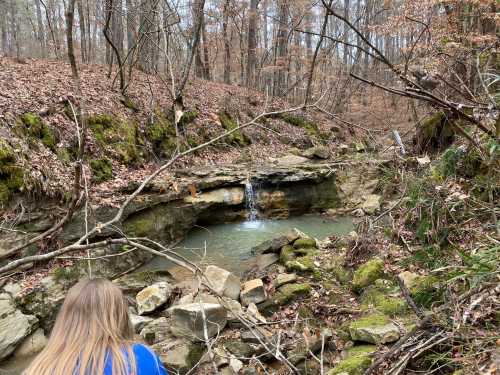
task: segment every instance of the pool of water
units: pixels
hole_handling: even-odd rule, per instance
[[[274,238],[292,228],[296,228],[315,238],[322,239],[334,234],[346,234],[353,230],[353,223],[352,218],[346,217],[333,220],[319,215],[306,215],[279,220],[258,220],[236,223],[222,224],[205,227],[195,227],[187,235],[185,239],[176,246],[175,251],[192,261],[200,265],[213,264],[237,274],[243,274],[253,263],[251,249],[263,241]],[[176,278],[183,278],[184,273],[176,265],[162,257],[156,257],[144,267],[148,269],[170,269]]]

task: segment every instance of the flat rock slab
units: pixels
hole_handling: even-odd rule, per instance
[[[285,273],[281,273],[283,274],[278,274],[275,280],[274,279],[274,284],[275,288],[278,288],[283,285],[295,282],[297,281],[297,275],[294,273],[289,274]]]
[[[169,283],[165,282],[159,282],[143,289],[137,294],[136,299],[138,314],[141,315],[153,312],[160,307],[166,304],[172,294],[173,288]]]
[[[170,329],[173,334],[178,337],[185,337],[191,340],[198,341],[205,341],[205,327],[209,339],[223,330],[227,323],[227,312],[221,304],[205,303],[201,302],[175,306],[169,309],[172,319]]]
[[[391,322],[390,319],[383,315],[379,314],[373,314],[358,319],[352,322],[349,326],[349,333],[353,341],[358,341],[375,344],[383,344],[397,341],[400,337],[400,332],[398,326]]]

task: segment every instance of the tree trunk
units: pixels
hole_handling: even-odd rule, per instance
[[[156,40],[153,35],[158,26],[157,13],[157,0],[144,0],[140,18],[139,37],[141,40],[141,44],[138,55],[139,57],[139,65],[140,69],[147,73],[151,73],[155,71],[157,67],[157,59],[158,55],[157,51],[158,47]]]
[[[226,0],[224,4],[223,13],[223,22],[222,20],[224,47],[224,74],[223,72],[224,79],[224,83],[229,84],[231,83],[230,78],[230,73],[231,69],[230,64],[230,59],[231,55],[230,48],[230,41],[228,33],[228,24],[229,18],[230,4],[231,0]]]
[[[288,32],[287,28],[290,9],[288,0],[279,0],[279,11],[278,30],[276,40],[276,64],[277,73],[275,77],[274,88],[274,96],[282,97],[282,96],[286,95],[287,87],[287,83],[286,62],[288,50],[287,46],[288,38],[287,40]]]
[[[86,35],[86,23],[87,21],[85,15],[83,4],[83,0],[77,0],[77,7],[79,18],[80,29],[81,47],[81,58],[83,63],[87,63],[89,61],[88,57],[88,53]]]
[[[135,12],[133,4],[133,0],[126,0],[127,16],[127,22],[126,26],[127,30],[127,48],[128,52],[130,52],[134,46],[136,42],[135,33],[136,33],[135,24]],[[131,57],[129,60],[129,64],[132,64],[133,59]]]
[[[36,9],[37,27],[37,37],[38,41],[40,44],[40,54],[42,57],[46,57],[47,53],[46,41],[45,37],[45,33],[43,24],[41,7],[40,0],[35,0]]]
[[[255,87],[256,83],[256,65],[257,59],[256,55],[257,41],[256,37],[257,27],[257,16],[258,0],[250,0],[249,16],[248,35],[248,45],[246,77],[246,87]]]
[[[210,67],[209,55],[208,48],[208,42],[206,30],[206,24],[204,14],[203,15],[201,30],[203,41],[203,74],[205,79],[207,80],[211,80]]]
[[[5,54],[7,54],[9,49],[8,42],[8,36],[7,15],[7,4],[4,2],[0,2],[0,23],[1,45],[1,51]]]

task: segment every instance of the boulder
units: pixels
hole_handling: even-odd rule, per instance
[[[317,146],[309,148],[302,153],[302,157],[303,156],[309,159],[327,159],[330,155],[330,151],[328,147],[324,146]]]
[[[364,201],[361,208],[365,213],[369,215],[373,214],[379,210],[380,210],[381,204],[381,196],[376,194],[369,194],[364,197]]]
[[[140,331],[140,335],[144,340],[147,343],[151,345],[157,343],[164,341],[172,337],[169,332],[170,322],[166,317],[159,317],[161,318],[153,319],[146,323]]]
[[[398,327],[393,323],[390,320],[387,316],[380,314],[371,314],[360,318],[350,323],[348,327],[349,333],[353,341],[360,341],[377,345],[380,344],[390,343],[396,341],[400,338],[400,332]]]
[[[1,360],[9,356],[24,339],[29,336],[36,326],[38,320],[36,317],[29,315],[25,315],[20,311],[16,309],[10,295],[6,294],[0,294],[0,330],[1,334],[0,341],[0,360]]]
[[[147,270],[149,271],[144,271],[131,273],[120,277],[112,281],[121,288],[124,293],[128,293],[135,294],[147,287],[155,283],[162,282],[169,282],[173,280],[172,275],[167,271],[151,271]]]
[[[374,258],[359,266],[357,270],[354,273],[352,283],[352,287],[354,291],[358,292],[364,288],[370,285],[378,279],[383,276],[384,262],[378,258]]]
[[[223,330],[227,323],[227,314],[225,309],[220,304],[206,303],[199,302],[171,307],[169,310],[172,320],[170,329],[173,334],[178,337],[185,337],[195,341],[205,341],[204,326],[206,326],[207,334],[209,338],[213,337]],[[203,318],[205,315],[205,322]]]
[[[251,303],[257,304],[266,300],[267,297],[264,285],[261,279],[255,279],[246,282],[242,285],[242,289],[240,294],[240,298],[242,305],[247,306]]]
[[[166,304],[173,292],[173,287],[169,283],[165,282],[159,282],[143,289],[136,296],[136,300],[138,312],[139,315],[150,313],[154,311],[160,307]]]
[[[152,318],[144,316],[140,316],[135,314],[130,313],[132,314],[129,314],[133,329],[135,333],[139,333],[146,324],[154,320]]]
[[[209,285],[211,286],[214,292],[220,296],[224,296],[233,299],[237,300],[239,296],[240,292],[240,278],[236,276],[230,272],[224,269],[220,268],[216,266],[211,265],[206,268],[205,272],[205,276]]]
[[[278,288],[286,284],[293,283],[298,280],[297,279],[297,275],[293,273],[292,274],[282,273],[283,274],[278,274],[276,278],[273,283],[275,288]]]
[[[42,329],[37,329],[36,331],[24,339],[20,345],[18,346],[14,352],[14,357],[27,357],[32,356],[40,352],[46,345],[48,341]]]
[[[291,242],[286,234],[272,239],[267,240],[252,248],[251,253],[256,254],[279,253],[281,248]]]
[[[256,257],[256,264],[259,271],[262,271],[279,261],[279,257],[277,254],[272,253],[268,254],[262,254]]]
[[[205,349],[202,345],[184,341],[179,339],[175,340],[168,340],[157,344],[151,347],[159,355],[160,359],[167,369],[179,374],[185,374],[190,370],[198,363],[205,353]]]

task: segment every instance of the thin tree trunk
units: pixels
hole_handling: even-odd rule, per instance
[[[246,87],[255,87],[256,83],[256,65],[257,59],[256,54],[257,42],[256,38],[257,28],[257,16],[258,0],[250,0],[249,14],[248,37],[248,45],[246,77]]]
[[[46,57],[47,53],[47,49],[45,35],[44,27],[42,17],[41,7],[40,0],[35,0],[36,9],[37,27],[37,38],[40,44],[41,53],[39,54],[43,57]]]
[[[228,33],[228,24],[229,18],[230,4],[231,0],[226,0],[224,4],[223,13],[223,22],[222,20],[224,47],[224,71],[223,75],[224,79],[224,83],[229,84],[231,83],[230,76],[231,69],[230,64],[231,63],[230,59],[231,55],[230,46],[230,41]]]
[[[208,40],[206,30],[206,24],[204,14],[203,15],[201,30],[203,41],[203,74],[205,79],[207,80],[211,80],[210,67],[209,55],[208,48]]]
[[[88,61],[87,45],[86,36],[86,19],[83,4],[83,0],[77,0],[77,7],[79,19],[80,28],[81,48],[81,58],[83,63],[87,63]]]

